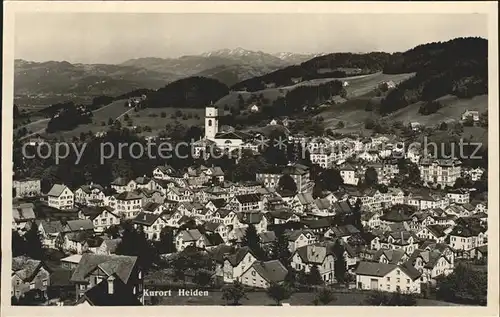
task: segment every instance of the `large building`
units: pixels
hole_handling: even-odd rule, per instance
[[[447,159],[434,159],[422,158],[419,163],[419,167],[422,180],[427,183],[432,183],[437,185],[446,186],[452,187],[455,183],[456,179],[461,176],[461,163],[459,160]]]

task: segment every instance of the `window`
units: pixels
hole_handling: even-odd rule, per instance
[[[389,282],[390,281],[390,277],[387,277],[387,281]]]
[[[43,280],[42,284],[43,286],[47,286],[48,285],[48,281],[47,280]]]
[[[29,288],[31,289],[29,290],[34,289],[35,289],[35,283],[33,282],[31,283]]]
[[[400,275],[400,270],[397,270],[396,273],[398,275]]]
[[[397,278],[396,282],[399,283],[400,283],[400,278]]]
[[[82,284],[80,286],[80,290],[85,290],[86,289],[86,285]]]
[[[408,282],[406,283],[410,283],[410,279],[405,280]],[[423,280],[423,279],[422,278],[422,280]]]

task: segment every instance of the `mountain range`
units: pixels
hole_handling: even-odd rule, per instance
[[[190,76],[202,76],[216,79],[229,86],[250,78],[262,75],[290,65],[296,64],[312,58],[320,54],[310,54],[280,53],[272,54],[240,48],[234,49],[225,49],[175,58],[168,58],[148,57],[128,60],[119,64],[91,64],[71,63],[64,61],[33,62],[20,59],[15,60],[15,68],[14,88],[16,97],[29,99],[59,98],[63,101],[73,97],[89,97],[99,95],[107,95],[116,96],[138,88],[158,89],[173,81]]]

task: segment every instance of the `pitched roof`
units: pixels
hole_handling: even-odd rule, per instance
[[[60,232],[63,230],[63,223],[62,225],[61,221],[50,221],[42,220],[40,221],[40,225],[43,228],[45,233],[48,234],[52,234]]]
[[[21,222],[30,220],[34,220],[36,218],[34,210],[34,205],[30,203],[24,203],[16,206],[13,206],[12,211],[13,215],[13,219],[17,222]]]
[[[79,188],[82,189],[85,193],[89,194],[95,189],[96,189],[102,192],[103,188],[101,185],[97,184],[90,184],[86,185],[83,185]]]
[[[92,221],[87,219],[80,219],[76,220],[71,220],[67,221],[66,225],[64,228],[65,232],[79,231],[82,230],[93,230],[94,226]]]
[[[125,186],[127,185],[129,181],[126,179],[122,177],[120,177],[116,178],[112,183],[111,181],[111,185],[120,186]]]
[[[86,301],[93,306],[142,306],[142,304],[134,293],[132,287],[127,285],[117,276],[113,274],[113,278],[104,279],[96,285],[84,293],[83,297],[78,301],[79,303]],[[112,284],[112,291],[108,288]]]
[[[390,264],[398,264],[402,259],[406,253],[404,249],[381,249],[377,251],[376,251],[374,255],[374,260],[378,262],[382,256],[386,257]]]
[[[240,212],[242,213],[237,213],[237,216],[240,223],[247,224],[257,224],[261,222],[263,218],[263,214],[262,213],[250,212]]]
[[[142,225],[146,226],[150,226],[154,224],[157,220],[157,219],[161,217],[161,214],[156,214],[144,212],[140,212],[132,221],[133,221],[133,223]]]
[[[411,216],[405,210],[398,208],[391,208],[390,210],[383,214],[380,218],[382,220],[390,222],[398,222],[409,221],[411,220]]]
[[[268,243],[274,242],[276,239],[276,235],[274,231],[266,231],[258,234],[260,238],[261,243],[265,244]]]
[[[159,207],[161,206],[161,204],[154,202],[149,201],[145,204],[144,204],[142,208],[144,211],[153,212]]]
[[[116,199],[121,200],[136,200],[141,199],[141,196],[134,192],[126,191],[121,193],[116,196]]]
[[[67,187],[67,186],[60,184],[54,184],[50,190],[47,194],[48,196],[55,197],[59,197],[62,193]]]
[[[253,254],[249,248],[247,247],[243,247],[238,249],[234,253],[225,257],[231,264],[234,267],[238,265],[244,258],[248,253]]]
[[[240,195],[236,195],[235,197],[237,201],[243,204],[248,203],[256,203],[260,201],[261,201],[262,196],[259,194],[244,194]]]
[[[375,262],[369,262],[361,261],[355,271],[356,275],[361,275],[372,276],[383,277],[398,267],[398,266],[394,264],[390,264]]]
[[[201,232],[197,229],[189,229],[191,230],[186,230],[182,231],[182,238],[184,242],[198,241],[201,237],[202,236]]]
[[[299,256],[304,263],[309,264],[314,264],[318,265],[322,264],[327,255],[332,254],[331,249],[324,246],[314,244],[310,245],[303,246],[299,248],[295,251]]]
[[[111,255],[101,255],[85,253],[83,254],[78,266],[75,270],[71,278],[71,281],[76,282],[86,282],[88,274],[95,270],[98,266],[100,268],[109,275],[116,274],[125,283],[127,283],[136,264],[137,260],[137,256]]]
[[[222,198],[218,199],[212,199],[211,198],[210,203],[211,201],[216,208],[221,208],[227,204],[226,200]]]
[[[257,261],[252,264],[251,268],[254,268],[257,273],[268,282],[282,282],[285,278],[288,273],[288,271],[279,260],[273,260],[264,262],[260,261]]]
[[[314,199],[311,193],[301,193],[297,194],[298,201],[303,205],[308,205],[314,203]]]
[[[22,280],[26,282],[30,281],[35,277],[39,270],[43,265],[40,260],[36,260],[26,256],[18,256],[12,258],[12,271]]]

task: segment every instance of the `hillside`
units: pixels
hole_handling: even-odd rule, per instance
[[[371,53],[363,54],[341,53],[334,53],[316,57],[300,64],[287,67],[265,75],[249,79],[236,84],[231,87],[232,90],[239,90],[256,91],[264,89],[270,85],[278,87],[288,86],[293,84],[297,81],[303,81],[321,78],[337,78],[374,73],[382,70],[384,66],[391,58],[391,54],[385,53]]]
[[[156,89],[164,86],[168,83],[183,78],[193,76],[202,76],[216,79],[228,85],[232,85],[243,80],[268,73],[296,62],[301,62],[310,58],[314,55],[288,53],[278,56],[261,52],[250,51],[239,48],[231,50],[227,49],[195,55],[176,58],[159,58],[153,57],[132,59],[117,65],[97,64],[74,64],[64,61],[32,62],[19,59],[15,61],[15,73],[14,84],[16,103],[21,106],[46,105],[71,100],[77,102],[85,102],[95,96],[102,95],[117,96],[139,88]]]
[[[464,98],[468,98],[488,93],[488,41],[481,38],[458,38],[447,42],[440,42],[421,45],[401,54],[395,54],[391,60],[384,68],[384,73],[394,74],[408,72],[416,72],[416,76],[402,83],[392,91],[388,95],[381,103],[379,111],[383,114],[390,113],[420,101],[430,101],[449,94]]]
[[[52,61],[40,63],[21,60],[15,60],[14,91],[16,97],[23,97],[19,103],[46,103],[44,99],[49,98],[51,103],[64,101],[83,96],[89,97],[101,95],[107,95],[116,96],[138,88],[152,88],[156,89],[163,86],[175,78],[172,74],[162,73],[131,67],[112,65],[97,65],[73,64],[66,62],[56,62]]]
[[[214,79],[202,77],[190,77],[175,81],[156,91],[151,92],[147,96],[146,107],[151,108],[164,108],[168,107],[181,108],[203,108],[225,96],[229,91],[228,87],[222,83]]]

